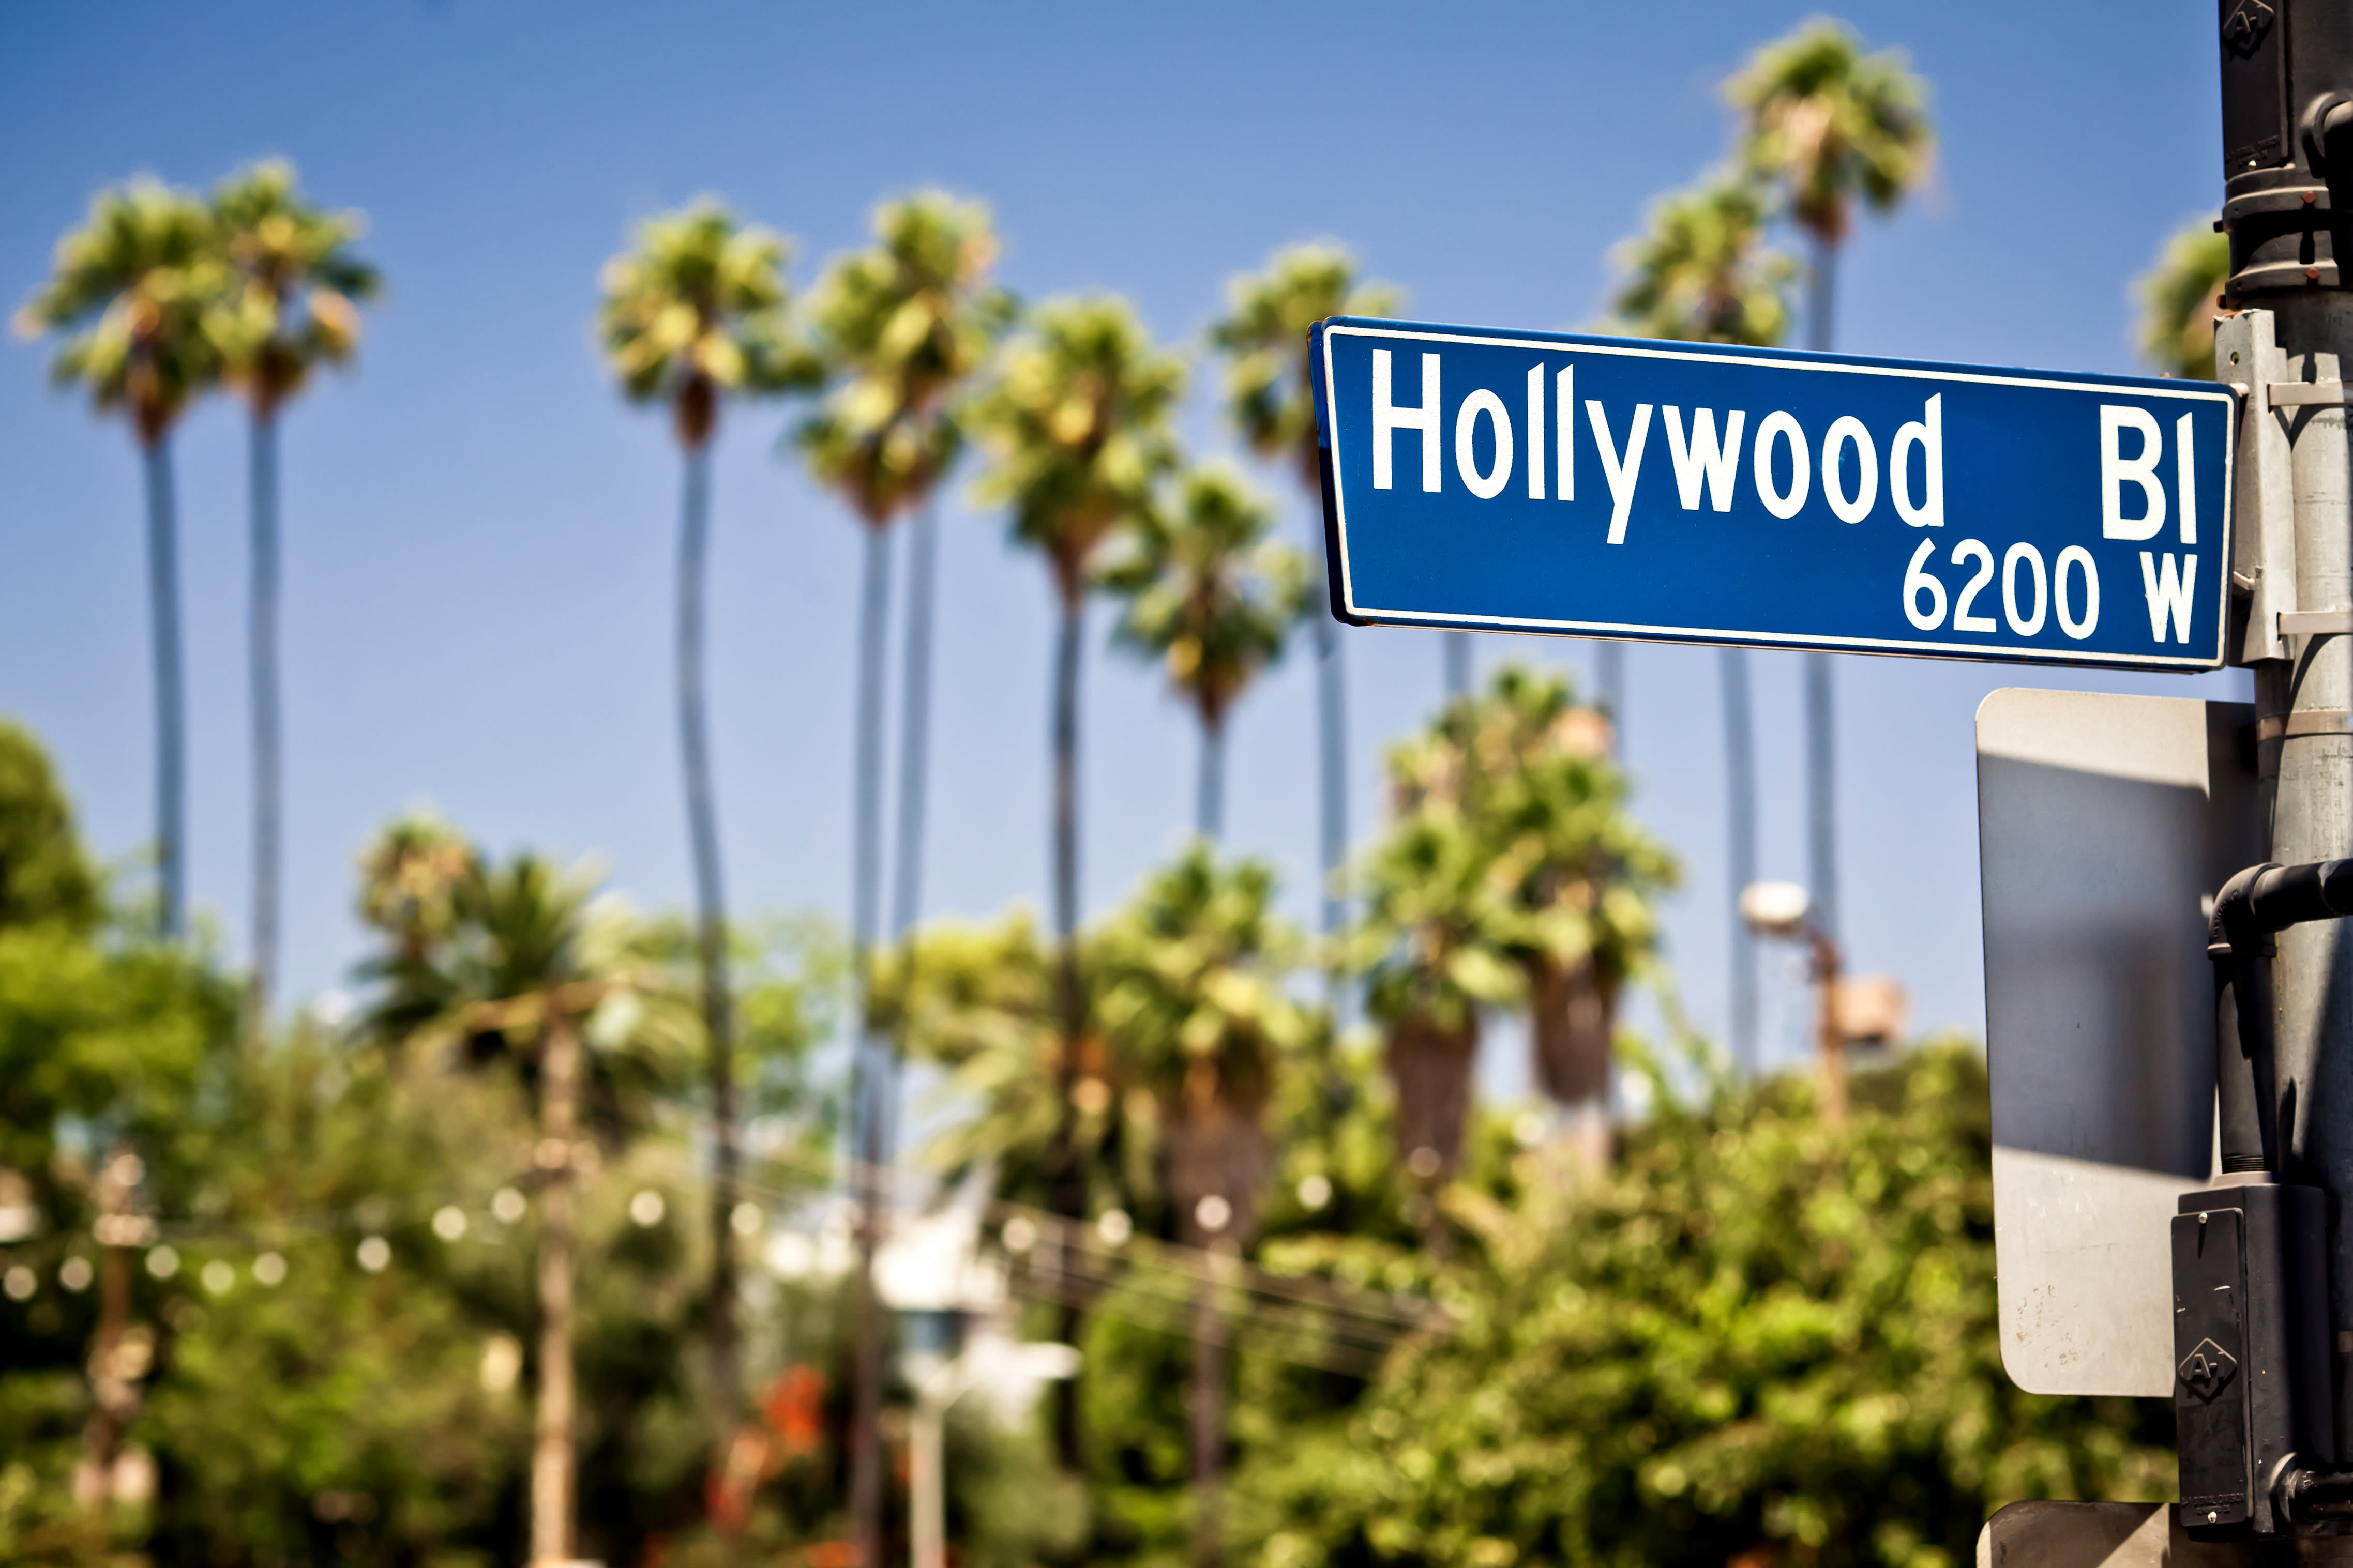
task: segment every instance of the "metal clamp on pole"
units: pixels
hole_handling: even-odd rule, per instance
[[[2353,1470],[2337,1468],[2327,1348],[2325,1194],[2316,1187],[2282,1183],[2281,1122],[2295,1108],[2282,1105],[2275,1064],[2273,934],[2296,924],[2353,916],[2353,859],[2295,866],[2261,865],[2238,872],[2218,894],[2210,925],[2209,956],[2214,967],[2221,1185],[2182,1195],[2171,1229],[2182,1523],[2200,1539],[2283,1536],[2353,1518]]]

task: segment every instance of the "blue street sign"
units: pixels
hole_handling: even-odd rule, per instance
[[[2215,384],[2011,371],[1752,349],[1334,318],[1314,330],[1333,612],[1343,621],[2128,668],[2207,669],[2222,663],[2227,602],[2235,395]]]

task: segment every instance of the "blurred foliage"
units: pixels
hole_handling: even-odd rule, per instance
[[[1239,472],[1222,465],[1184,472],[1169,496],[1145,512],[1100,572],[1103,584],[1127,600],[1116,634],[1121,643],[1163,663],[1172,689],[1188,702],[1207,732],[1219,732],[1233,704],[1259,674],[1278,660],[1305,606],[1308,564],[1300,551],[1268,538],[1273,515]]]
[[[2214,320],[2222,310],[2222,290],[2230,274],[2230,240],[2207,219],[2197,219],[2169,237],[2153,267],[2136,282],[2134,292],[2140,305],[2139,346],[2143,358],[2162,374],[2211,381],[2214,375]]]
[[[83,385],[99,411],[124,410],[142,446],[153,447],[190,404],[212,387],[224,373],[219,349],[206,322],[231,286],[230,266],[213,214],[200,198],[143,176],[94,197],[87,224],[60,238],[50,277],[15,314],[15,331],[27,339],[53,331],[70,332],[50,363],[53,384]]]
[[[1856,196],[1875,212],[1885,213],[1927,175],[1934,138],[1926,114],[1926,85],[1909,69],[1908,56],[1898,48],[1868,55],[1852,26],[1819,16],[1761,48],[1724,85],[1726,100],[1743,118],[1742,160],[1747,170],[1777,189],[1790,217],[1824,247],[1835,247],[1846,237]]]
[[[383,284],[379,273],[348,248],[366,228],[363,214],[326,212],[303,198],[293,165],[273,159],[239,171],[216,188],[211,199],[211,214],[232,272],[227,285],[204,315],[204,329],[222,361],[223,380],[241,392],[263,418],[301,390],[318,363],[344,364],[356,351],[361,334],[357,306],[376,297]]]
[[[1660,1095],[1651,1119],[1627,1130],[1621,1162],[1604,1182],[1560,1204],[1496,1203],[1458,1185],[1444,1199],[1481,1245],[1446,1268],[1436,1285],[1459,1328],[1398,1352],[1375,1385],[1342,1415],[1287,1426],[1252,1454],[1236,1484],[1235,1521],[1267,1565],[1342,1563],[1879,1563],[1939,1568],[1968,1561],[1987,1512],[2020,1497],[2158,1499],[2173,1487],[2169,1412],[2161,1401],[2053,1399],[2018,1393],[2001,1373],[1996,1342],[1988,1112],[1981,1058],[1966,1044],[1945,1042],[1855,1080],[1856,1115],[1842,1133],[1824,1129],[1802,1079],[1718,1086],[1695,1108]]]
[[[90,931],[100,914],[100,880],[79,842],[71,809],[47,755],[33,736],[19,724],[0,720],[0,931],[54,921],[77,933]]]
[[[1009,510],[1014,539],[1047,556],[1063,605],[1077,605],[1090,586],[1096,552],[1113,533],[1148,514],[1155,489],[1177,460],[1170,420],[1187,383],[1182,358],[1156,348],[1130,304],[1113,296],[1050,300],[1039,307],[999,357],[994,374],[976,398],[969,417],[992,456],[976,490],[981,504]]]
[[[1566,682],[1507,665],[1483,692],[1455,700],[1419,735],[1392,748],[1388,762],[1391,822],[1359,866],[1366,911],[1350,944],[1366,980],[1366,1008],[1385,1032],[1388,1068],[1398,1084],[1400,1153],[1425,1181],[1455,1168],[1485,1007],[1525,1007],[1531,1012],[1536,1080],[1565,1100],[1587,1100],[1604,1090],[1618,992],[1647,960],[1657,938],[1651,900],[1675,880],[1675,863],[1627,815],[1627,782],[1610,756],[1608,719],[1577,704]]]
[[[981,368],[1017,312],[1012,295],[987,281],[999,248],[986,205],[930,190],[881,205],[874,215],[875,245],[833,262],[810,295],[807,310],[816,353],[833,384],[821,403],[792,433],[816,477],[844,494],[865,524],[879,527],[930,494],[963,448],[964,426],[956,403],[962,388]]]
[[[1692,191],[1673,194],[1654,204],[1647,216],[1647,231],[1614,248],[1611,258],[1627,277],[1612,302],[1613,327],[1634,335],[1679,341],[1759,346],[1778,346],[1788,333],[1790,317],[1788,292],[1798,268],[1792,258],[1763,244],[1767,211],[1764,196],[1750,180],[1716,178]]]
[[[1402,294],[1392,286],[1361,280],[1353,256],[1336,245],[1314,244],[1288,247],[1271,258],[1264,272],[1234,278],[1227,287],[1229,311],[1209,328],[1210,342],[1229,359],[1223,395],[1228,416],[1254,453],[1263,458],[1292,466],[1311,496],[1320,486],[1308,337],[1312,326],[1331,316],[1394,317],[1401,308]]]
[[[819,374],[818,365],[791,329],[783,269],[791,249],[785,238],[757,225],[741,225],[722,203],[706,197],[680,211],[648,219],[638,229],[636,248],[610,258],[603,271],[599,329],[609,364],[629,399],[671,402],[681,445],[702,447],[714,428],[719,395],[769,393],[813,385]]]

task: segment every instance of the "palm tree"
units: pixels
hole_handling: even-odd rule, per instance
[[[1504,896],[1493,930],[1499,946],[1520,968],[1530,1009],[1534,1077],[1546,1094],[1567,1110],[1573,1126],[1570,1154],[1588,1173],[1606,1163],[1609,1077],[1618,1003],[1625,984],[1648,960],[1657,942],[1651,899],[1676,879],[1673,858],[1628,818],[1626,777],[1610,759],[1609,726],[1601,713],[1577,705],[1566,682],[1507,666],[1477,701],[1457,706],[1457,721],[1415,758],[1420,791],[1454,791],[1487,847],[1490,883]]]
[[[2162,373],[2191,379],[2212,379],[2214,372],[2213,320],[2221,311],[2222,289],[2230,272],[2229,238],[2202,218],[2185,226],[2168,240],[2158,258],[2135,287],[2142,307],[2140,341],[2143,356]]]
[[[1481,1034],[1480,1007],[1520,1001],[1525,988],[1509,942],[1516,929],[1505,893],[1493,877],[1493,855],[1459,787],[1436,787],[1431,772],[1459,765],[1463,753],[1451,731],[1467,717],[1468,700],[1449,705],[1426,736],[1396,748],[1388,758],[1392,824],[1366,857],[1356,879],[1365,899],[1364,917],[1350,943],[1367,975],[1366,1008],[1385,1036],[1385,1065],[1396,1089],[1398,1151],[1409,1173],[1428,1194],[1458,1166]],[[1444,1240],[1435,1208],[1425,1196],[1418,1220],[1433,1246]]]
[[[1092,998],[1097,936],[1082,934],[1082,1008],[1086,1017],[1073,1078],[1063,1075],[1061,980],[1058,952],[1023,910],[992,922],[932,921],[875,957],[868,1001],[870,1026],[903,1041],[909,1053],[944,1070],[944,1098],[969,1112],[933,1134],[923,1162],[951,1186],[984,1173],[1001,1201],[1036,1207],[1048,1206],[1063,1174],[1060,1151],[1065,1136],[1074,1141],[1082,1182],[1081,1218],[1117,1209],[1148,1230],[1160,1216],[1155,1138],[1098,1026]]]
[[[1763,245],[1766,204],[1753,182],[1721,175],[1687,193],[1672,195],[1651,207],[1645,234],[1617,247],[1614,258],[1627,278],[1612,305],[1621,329],[1642,336],[1758,346],[1778,344],[1790,321],[1787,292],[1797,268],[1790,258]],[[1746,650],[1728,647],[1718,652],[1727,779],[1732,1047],[1736,1060],[1753,1067],[1757,1052],[1757,1005],[1755,939],[1738,910],[1738,892],[1756,878],[1757,811],[1754,743]]]
[[[365,226],[363,214],[326,212],[303,199],[291,164],[270,161],[239,172],[215,190],[213,214],[236,283],[207,317],[206,326],[223,359],[224,379],[245,397],[250,412],[249,492],[251,575],[248,631],[253,735],[254,808],[251,1028],[265,1024],[276,980],[279,957],[282,775],[278,662],[279,538],[278,416],[285,405],[304,389],[316,364],[347,363],[361,335],[355,303],[374,298],[380,287],[379,274],[348,249]]]
[[[541,1336],[531,1489],[531,1563],[540,1568],[574,1562],[575,1188],[585,1096],[594,1078],[638,1070],[681,1048],[694,1029],[641,925],[616,902],[596,897],[596,876],[578,868],[565,873],[527,851],[495,866],[434,820],[396,823],[364,861],[363,911],[387,939],[387,951],[372,967],[395,982],[375,1016],[386,1022],[429,995],[436,1005],[386,1042],[455,1051],[472,1064],[511,1059],[536,1089],[540,1135],[533,1152],[540,1219],[537,1273]]]
[[[1132,905],[1102,935],[1095,1005],[1123,1079],[1147,1090],[1156,1106],[1180,1238],[1210,1253],[1210,1268],[1196,1304],[1191,1446],[1196,1498],[1195,1559],[1205,1568],[1223,1562],[1221,1482],[1225,1449],[1226,1334],[1219,1276],[1254,1234],[1257,1199],[1272,1163],[1264,1118],[1282,1058],[1305,1044],[1313,1026],[1306,1012],[1285,993],[1285,978],[1300,944],[1271,914],[1275,880],[1270,868],[1253,860],[1221,868],[1204,842],[1147,881]]]
[[[1719,176],[1690,191],[1674,194],[1652,205],[1643,234],[1615,247],[1611,259],[1626,278],[1611,304],[1616,326],[1633,336],[1757,346],[1778,344],[1789,323],[1788,289],[1797,271],[1793,259],[1761,244],[1767,212],[1763,195],[1752,183]]]
[[[1345,921],[1340,873],[1347,851],[1345,697],[1337,625],[1322,607],[1329,603],[1321,524],[1321,485],[1307,332],[1315,322],[1334,315],[1388,316],[1400,308],[1401,295],[1390,286],[1362,281],[1353,258],[1337,247],[1303,244],[1278,252],[1261,274],[1237,278],[1229,284],[1229,313],[1210,329],[1211,342],[1229,357],[1225,391],[1229,416],[1260,458],[1289,464],[1307,492],[1315,519],[1311,533],[1317,669],[1322,931],[1335,937]]]
[[[1857,199],[1883,216],[1927,175],[1932,143],[1923,86],[1900,50],[1867,55],[1858,36],[1844,24],[1819,18],[1758,50],[1725,88],[1728,100],[1744,117],[1743,164],[1776,190],[1788,216],[1812,242],[1807,347],[1825,353],[1831,349],[1835,264]],[[1805,655],[1810,870],[1814,905],[1825,933],[1835,935],[1837,907],[1833,699],[1831,655]]]
[[[1155,489],[1176,459],[1168,420],[1186,382],[1182,361],[1155,348],[1124,300],[1102,296],[1050,301],[1039,309],[976,404],[975,421],[995,458],[979,483],[983,503],[1008,506],[1015,540],[1045,556],[1060,613],[1052,676],[1052,910],[1058,948],[1060,1039],[1056,1078],[1061,1101],[1050,1205],[1058,1215],[1078,1218],[1084,1200],[1084,1176],[1078,1161],[1079,1108],[1074,1100],[1084,1019],[1079,951],[1079,685],[1086,601],[1102,546],[1147,514]],[[1076,1390],[1066,1381],[1057,1394],[1059,1442],[1065,1461],[1076,1460]],[[1066,1309],[1065,1339],[1076,1320]]]
[[[733,1026],[728,977],[725,912],[704,706],[703,669],[704,582],[709,531],[709,444],[715,432],[723,396],[772,393],[809,384],[814,367],[790,342],[786,326],[786,240],[762,227],[739,225],[723,204],[707,197],[681,211],[647,220],[638,230],[637,249],[613,258],[604,270],[600,328],[608,359],[628,398],[668,403],[684,460],[677,605],[678,706],[697,904],[697,933],[714,1131],[712,1229],[713,1259],[710,1331],[713,1396],[721,1422],[732,1425],[740,1395],[732,1213],[737,1199]]]
[[[953,405],[1012,317],[1012,300],[985,280],[998,250],[986,207],[931,191],[877,209],[875,246],[836,261],[811,295],[807,314],[817,352],[838,385],[796,431],[796,439],[816,477],[842,492],[864,527],[863,587],[859,633],[852,931],[854,980],[863,990],[881,918],[884,637],[888,623],[889,524],[904,510],[920,509],[912,587],[923,602],[911,605],[902,753],[899,931],[913,924],[918,883],[934,536],[927,502],[962,448],[963,432]],[[879,1426],[882,1374],[881,1315],[872,1295],[872,1265],[881,1195],[875,1179],[889,1162],[894,1070],[876,1061],[876,1041],[860,1038],[853,1067],[854,1146],[862,1169],[857,1418],[852,1451],[852,1522],[865,1563],[880,1562],[882,1460]]]
[[[1239,473],[1214,466],[1183,474],[1172,502],[1149,511],[1125,542],[1126,549],[1102,574],[1104,584],[1129,600],[1117,634],[1129,647],[1164,661],[1172,687],[1192,705],[1202,727],[1195,830],[1210,841],[1221,834],[1225,723],[1232,706],[1260,672],[1278,660],[1304,605],[1306,563],[1297,551],[1265,538],[1272,518]]]
[[[141,451],[146,492],[147,540],[156,730],[156,840],[159,878],[159,930],[167,939],[178,936],[185,914],[185,722],[174,505],[168,437],[178,417],[219,377],[221,361],[203,321],[226,286],[227,275],[211,216],[198,199],[143,176],[95,198],[87,225],[60,238],[49,279],[18,310],[13,324],[22,337],[76,328],[50,363],[51,382],[85,385],[99,412],[123,411]]]

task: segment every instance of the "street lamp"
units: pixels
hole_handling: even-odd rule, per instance
[[[1809,949],[1810,976],[1817,989],[1816,1038],[1823,1120],[1832,1127],[1844,1123],[1847,1107],[1844,1041],[1837,1004],[1841,963],[1841,951],[1833,939],[1811,920],[1811,900],[1806,888],[1788,882],[1759,881],[1742,889],[1737,903],[1743,921],[1760,937],[1804,943]]]
[[[983,1335],[955,1357],[937,1363],[914,1377],[917,1396],[910,1425],[912,1568],[945,1568],[944,1446],[944,1421],[948,1409],[965,1394],[978,1390],[1002,1409],[1016,1411],[1031,1404],[1043,1384],[1075,1376],[1082,1355],[1073,1346],[1049,1342],[1018,1342],[995,1335]]]

